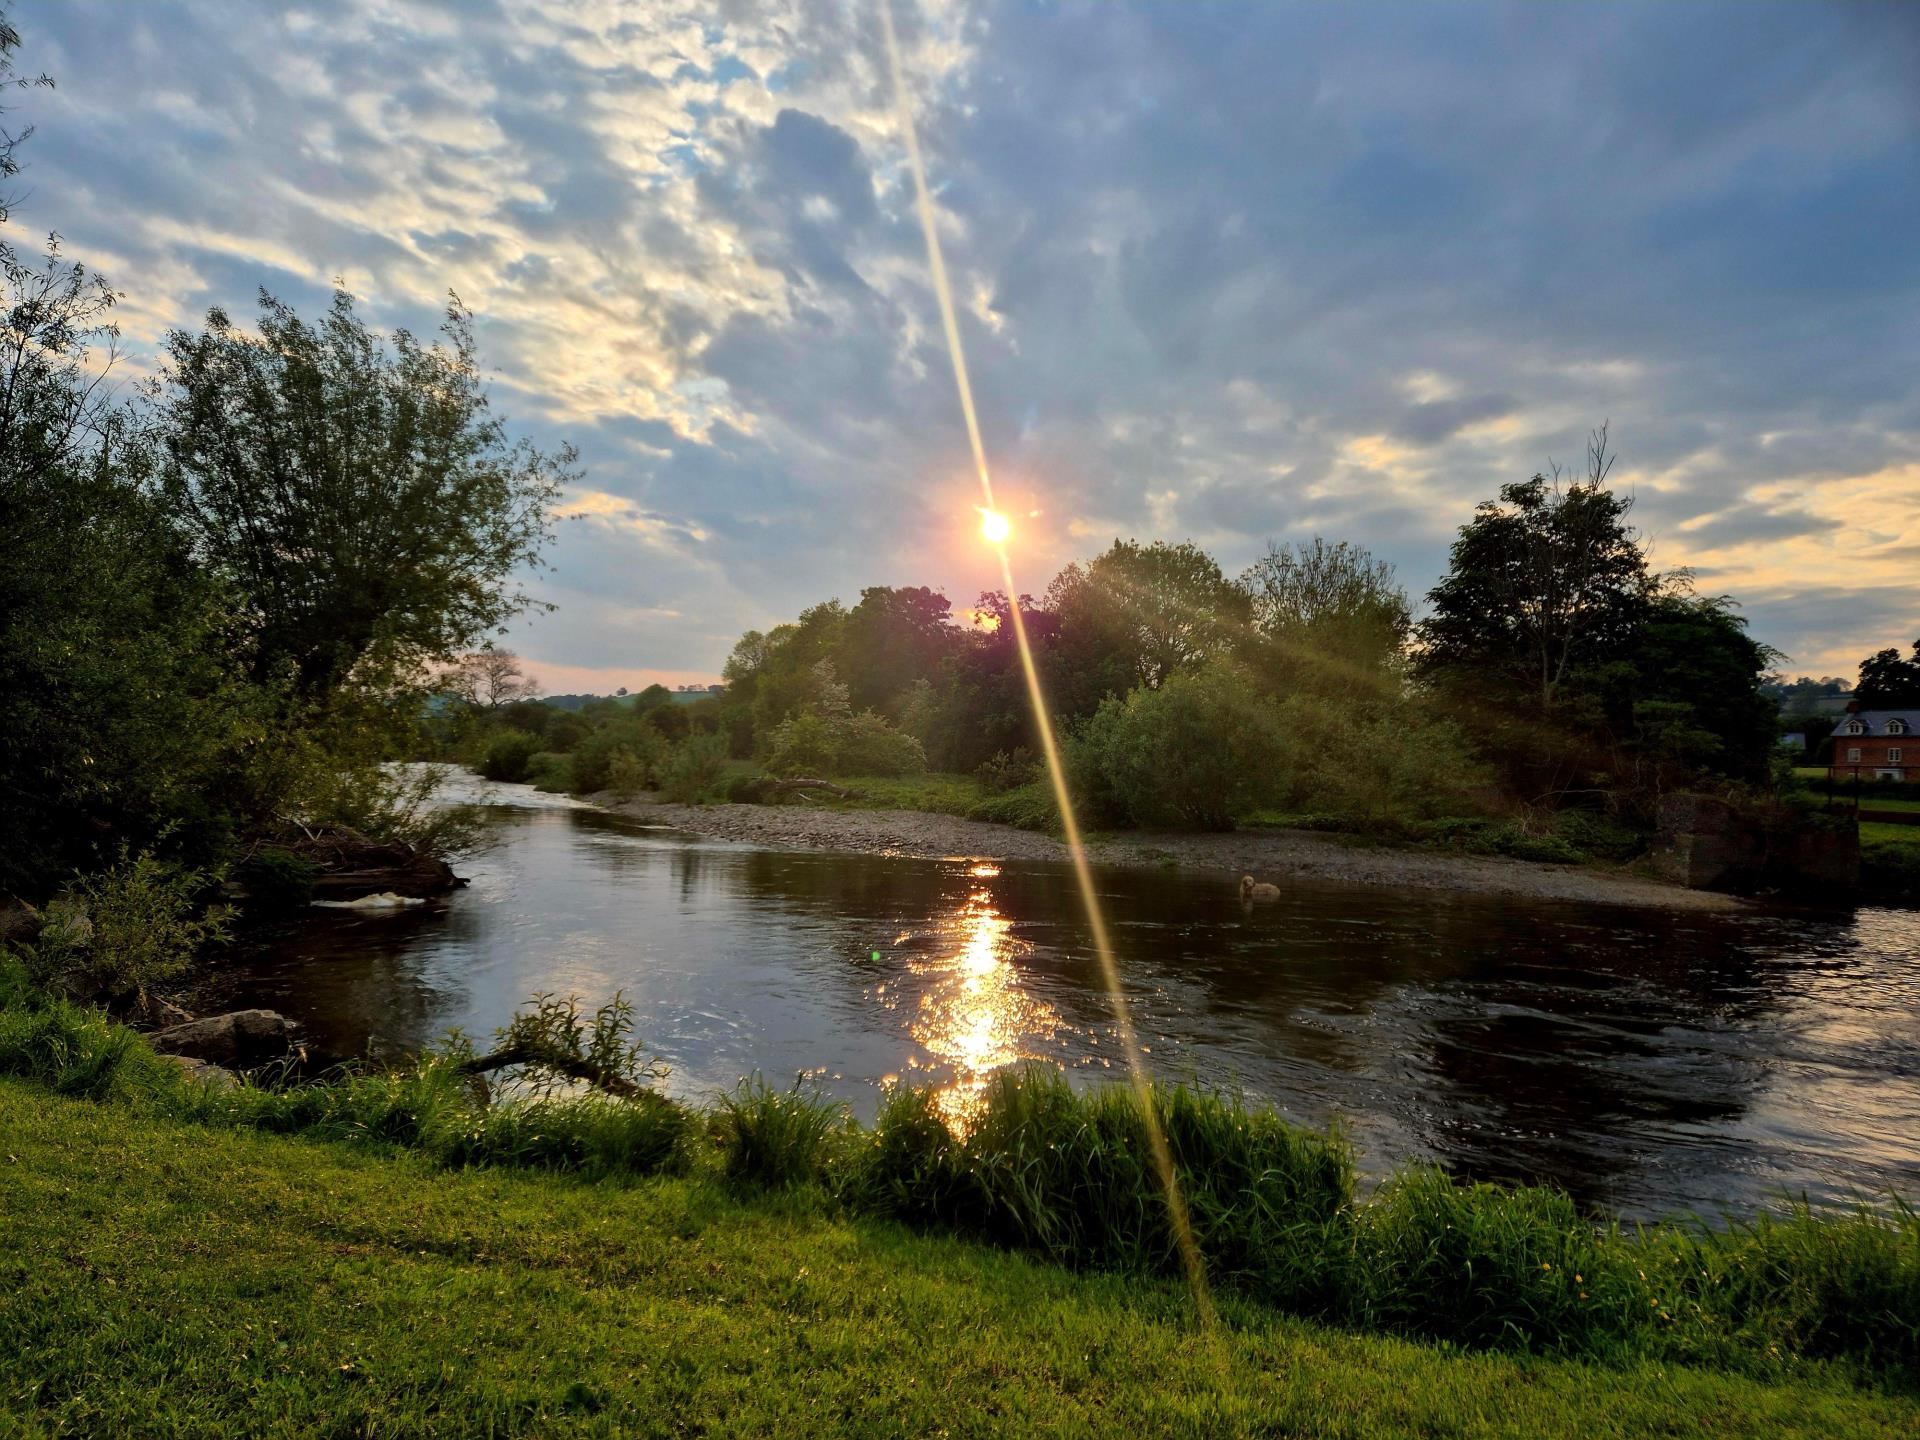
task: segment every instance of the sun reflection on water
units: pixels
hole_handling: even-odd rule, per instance
[[[978,884],[942,931],[939,953],[909,961],[908,970],[925,984],[909,1032],[930,1058],[931,1068],[949,1071],[952,1077],[937,1092],[936,1106],[950,1128],[961,1135],[971,1128],[981,1112],[989,1079],[995,1071],[1038,1054],[1031,1046],[1051,1038],[1060,1021],[1054,1007],[1029,992],[1016,960],[1030,948],[1012,936],[1010,922],[1000,915],[988,888]],[[998,877],[998,867],[977,864],[967,872],[976,881]]]

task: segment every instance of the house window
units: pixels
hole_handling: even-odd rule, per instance
[[[1849,723],[1845,728],[1847,734],[1854,735],[1865,734],[1866,727],[1864,723],[1856,720]]]
[[[1886,763],[1891,764],[1903,764],[1903,750],[1899,747],[1892,747],[1886,751]]]
[[[1860,747],[1849,747],[1846,752],[1846,758],[1849,763],[1859,763],[1862,757],[1862,752]]]
[[[1889,721],[1887,727],[1887,733],[1891,735],[1904,735],[1908,729],[1907,723],[1903,720],[1895,718]]]

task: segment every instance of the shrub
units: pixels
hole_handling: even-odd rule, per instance
[[[77,978],[89,991],[144,1000],[151,988],[182,978],[203,946],[226,940],[230,908],[218,905],[202,909],[200,899],[215,881],[210,873],[171,865],[144,851],[131,858],[123,848],[118,866],[99,874],[78,877],[68,893],[49,907],[47,923],[27,955],[28,970],[40,981],[64,974]]]
[[[572,751],[573,791],[579,794],[589,794],[608,789],[612,783],[615,759],[623,752],[642,768],[648,779],[657,779],[660,766],[666,757],[668,743],[658,730],[641,719],[625,716],[600,726]],[[636,772],[630,769],[626,772],[630,779]]]
[[[533,757],[541,748],[540,738],[523,730],[509,728],[498,731],[489,738],[477,768],[480,775],[490,781],[520,783],[527,779]]]
[[[756,1075],[720,1097],[713,1123],[723,1156],[723,1172],[730,1181],[779,1189],[826,1180],[835,1137],[848,1118],[843,1105],[803,1089],[798,1079],[790,1090],[777,1092]]]
[[[613,751],[608,764],[607,789],[617,800],[630,800],[648,788],[653,778],[651,767],[630,750],[623,747]]]
[[[290,850],[267,848],[255,851],[235,867],[234,876],[245,888],[250,905],[265,910],[289,910],[305,905],[312,897],[314,880],[319,868],[315,862]]]
[[[1554,818],[1554,829],[1558,836],[1583,855],[1614,861],[1627,861],[1646,851],[1648,838],[1644,832],[1610,817],[1593,811],[1574,810],[1562,812]]]
[[[1072,747],[1078,794],[1086,797],[1090,819],[1113,823],[1215,830],[1230,828],[1240,813],[1254,807],[1271,792],[1273,772],[1283,749],[1271,706],[1240,670],[1218,664],[1196,673],[1175,675],[1157,690],[1135,689],[1123,699],[1108,699],[1089,720]]]
[[[536,789],[546,793],[570,793],[575,791],[573,757],[565,753],[541,752],[533,757],[529,767],[528,782]]]
[[[707,799],[718,785],[728,765],[728,746],[725,738],[716,734],[691,735],[673,751],[660,771],[660,789],[666,798],[676,803],[691,804]]]
[[[874,711],[839,713],[809,709],[789,717],[774,728],[769,740],[766,768],[777,774],[793,775],[822,774],[892,777],[921,774],[926,770],[925,752],[917,739],[895,728]]]
[[[989,792],[1004,793],[1029,784],[1040,778],[1041,765],[1023,745],[1011,751],[1000,751],[979,766],[975,772],[976,777]]]
[[[925,752],[917,739],[894,728],[881,716],[870,710],[854,714],[841,723],[834,738],[832,765],[835,774],[890,777],[921,774],[927,769]]]

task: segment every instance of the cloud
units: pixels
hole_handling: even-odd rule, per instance
[[[1198,539],[1236,570],[1274,539],[1324,534],[1368,543],[1423,592],[1473,503],[1555,460],[1578,462],[1588,429],[1607,418],[1660,565],[1688,564],[1747,599],[1757,634],[1799,654],[1866,653],[1908,631],[1920,495],[1920,30],[1898,6],[1779,12],[1716,4],[1588,9],[1492,4],[1389,10],[937,1],[898,9],[987,445],[1026,521],[1015,555],[1025,585],[1119,533]],[[22,98],[37,126],[18,229],[56,228],[123,288],[130,367],[214,303],[244,314],[258,285],[308,307],[340,276],[381,323],[431,329],[451,288],[475,308],[500,410],[543,444],[573,438],[588,467],[537,588],[562,605],[513,636],[541,664],[714,674],[733,634],[867,584],[937,582],[963,602],[998,578],[972,534],[972,480],[869,8],[818,0],[634,5],[617,0],[342,0],[337,4],[75,0],[25,16],[24,63],[56,74],[60,89]]]

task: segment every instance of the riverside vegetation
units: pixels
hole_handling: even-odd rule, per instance
[[[1608,488],[1611,456],[1605,430],[1593,435],[1584,476],[1543,476],[1505,487],[1464,525],[1420,623],[1390,568],[1350,541],[1275,546],[1236,581],[1196,545],[1120,541],[1017,602],[1058,727],[1075,802],[1092,827],[1198,831],[1267,824],[1546,862],[1633,863],[1651,848],[1664,799],[1681,790],[1717,797],[1751,830],[1779,835],[1808,825],[1809,795],[1782,750],[1772,651],[1750,637],[1730,597],[1698,595],[1686,573],[1653,573],[1623,497]],[[851,608],[830,600],[734,646],[720,692],[687,701],[656,685],[635,694],[540,703],[507,652],[476,653],[450,673],[443,702],[424,719],[417,755],[465,762],[489,777],[579,794],[657,792],[670,801],[797,802],[918,809],[1045,830],[1059,828],[1012,638],[1012,599],[988,592],[964,613],[927,587],[868,587]],[[1902,854],[1874,853],[1865,874],[1868,897],[1897,901],[1913,879]]]
[[[191,1123],[221,1132],[266,1132],[350,1143],[374,1153],[408,1152],[449,1169],[566,1174],[603,1181],[669,1176],[736,1196],[785,1194],[782,1212],[828,1227],[859,1216],[980,1241],[1077,1268],[1154,1276],[1178,1273],[1176,1252],[1152,1170],[1139,1101],[1119,1086],[1078,1092],[1051,1069],[997,1076],[971,1129],[956,1137],[924,1090],[894,1089],[869,1127],[805,1090],[747,1081],[709,1113],[687,1108],[637,1083],[651,1074],[617,1001],[591,1017],[548,998],[501,1034],[515,1068],[489,1071],[463,1039],[396,1071],[347,1073],[316,1083],[212,1086],[194,1081],[105,1016],[35,992],[14,966],[0,1013],[0,1074],[31,1083],[7,1103],[31,1109],[30,1092],[89,1102],[117,1116],[102,1125]],[[1450,1346],[1574,1357],[1626,1369],[1652,1361],[1700,1366],[1772,1382],[1792,1380],[1910,1393],[1920,1384],[1920,1217],[1897,1201],[1833,1215],[1797,1210],[1714,1226],[1683,1221],[1629,1229],[1585,1216],[1559,1191],[1455,1184],[1438,1171],[1408,1170],[1363,1197],[1346,1143],[1218,1094],[1162,1086],[1153,1098],[1186,1193],[1211,1283],[1223,1296],[1257,1307],[1349,1331],[1444,1341]],[[616,1083],[621,1096],[551,1086],[560,1072]]]

